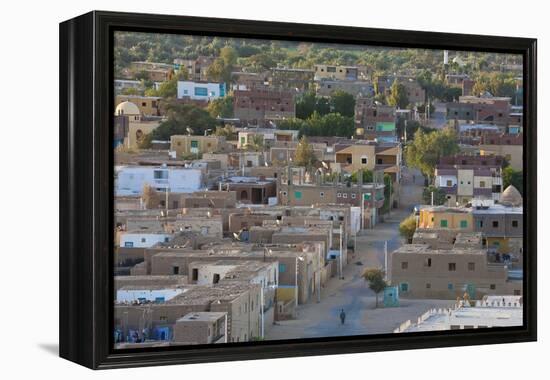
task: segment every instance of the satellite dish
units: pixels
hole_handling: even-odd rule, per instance
[[[191,135],[195,132],[189,127],[187,127],[186,130],[187,131],[189,135]]]

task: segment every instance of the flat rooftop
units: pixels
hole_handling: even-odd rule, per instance
[[[179,322],[214,322],[226,316],[226,313],[222,312],[192,312],[194,313],[189,313],[182,317],[177,320],[176,323]]]
[[[422,211],[435,212],[459,213],[468,213],[472,210],[471,208],[459,207],[435,206],[422,206],[421,209]]]
[[[481,245],[483,241],[483,234],[480,232],[461,232],[463,233],[458,233],[455,238],[455,245]]]
[[[135,302],[143,303],[150,302],[155,302],[161,298],[164,302],[169,301],[187,292],[187,289],[181,288],[168,287],[164,285],[146,285],[144,286],[125,286],[119,289],[116,293],[116,297],[115,304],[132,304]]]
[[[220,259],[220,260],[212,262],[196,261],[189,264],[191,266],[234,266],[236,271],[242,270],[245,271],[255,271],[260,269],[267,268],[273,264],[266,262],[266,263],[253,260],[244,260],[240,261],[236,260],[228,260]]]
[[[407,244],[402,246],[393,252],[395,254],[419,254],[442,255],[468,254],[473,255],[486,255],[486,251],[482,249],[470,248],[464,248],[442,249],[431,249],[428,245],[424,244]]]
[[[472,213],[476,215],[480,215],[509,214],[514,214],[523,215],[523,206],[518,207],[506,206],[500,204],[496,204],[487,208],[472,208]]]
[[[270,184],[275,182],[275,179],[264,178],[261,181],[259,177],[249,177],[237,176],[233,176],[221,181],[219,181],[225,184],[237,183],[235,184],[256,184],[261,185]]]
[[[207,286],[199,285],[191,286],[186,289],[187,291],[172,298],[165,303],[169,305],[181,305],[208,304],[214,302],[218,302],[231,301],[241,296],[242,294],[259,285],[250,284],[241,282],[235,283],[223,283]]]
[[[155,249],[158,253],[155,254],[156,257],[163,258],[195,258],[199,259],[202,257],[212,257],[221,259],[230,257],[238,259],[241,258],[244,260],[248,258],[264,258],[264,250],[244,251],[235,246],[235,248],[227,247],[228,248],[223,248],[207,250],[181,250],[177,251],[171,250],[163,251]],[[278,250],[277,247],[267,247],[272,249],[272,253],[268,256],[273,258],[280,257],[293,257],[305,255],[306,252],[286,250]]]
[[[427,318],[413,325],[401,332],[412,332],[442,330],[473,328],[498,327],[521,326],[523,323],[523,306],[516,302],[518,306],[492,307],[494,306],[468,307],[460,307],[454,310],[449,311],[446,309],[429,311],[420,318]]]

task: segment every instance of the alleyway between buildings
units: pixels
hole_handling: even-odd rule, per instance
[[[315,296],[308,304],[299,305],[297,320],[281,321],[267,329],[266,339],[288,339],[333,336],[390,333],[404,321],[416,318],[430,308],[451,306],[452,300],[413,300],[401,299],[399,308],[375,308],[376,301],[374,293],[368,288],[368,284],[361,276],[366,267],[384,268],[384,243],[388,242],[388,252],[395,250],[402,244],[398,229],[399,222],[410,213],[413,205],[420,203],[424,178],[418,172],[414,174],[407,172],[404,176],[401,203],[401,208],[392,210],[391,214],[385,217],[385,221],[357,236],[357,251],[349,259],[349,263],[344,270],[344,279],[332,278],[322,290],[321,302],[317,303]],[[346,314],[345,324],[341,324],[339,315],[343,308]],[[382,304],[382,295],[379,300]]]

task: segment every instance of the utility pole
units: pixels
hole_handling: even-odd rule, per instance
[[[243,176],[245,176],[245,170],[244,155],[244,151],[241,155],[242,159],[241,165],[242,169],[241,174]]]
[[[432,190],[431,195],[431,206],[434,206],[434,193]]]
[[[261,283],[260,292],[260,304],[261,324],[261,337],[263,340],[265,331],[264,321],[265,323],[264,316],[264,289],[263,282]]]
[[[428,103],[427,101],[425,112],[426,110],[426,117],[428,121],[430,118],[430,99],[428,96]]]
[[[371,210],[370,221],[371,219],[370,225],[371,230],[374,226],[375,222],[376,206],[375,204],[378,180],[378,175],[376,175],[380,172],[373,171],[373,178],[374,182],[373,187],[371,193]]]
[[[357,228],[355,228],[353,229],[354,235],[354,246],[353,244],[354,252],[354,256],[356,253],[356,244],[357,232]],[[355,227],[357,227],[356,225]]]
[[[364,205],[365,201],[365,193],[361,193],[361,214],[360,227],[362,231],[364,228],[364,217],[365,209]]]
[[[391,216],[391,210],[393,205],[392,202],[392,183],[393,181],[390,175],[389,188],[389,203],[388,216]]]
[[[228,343],[228,314],[226,311],[225,315],[225,319],[224,334],[224,339],[225,343]]]
[[[318,261],[317,280],[317,302],[320,303],[321,301],[321,252],[319,249],[318,254]]]
[[[387,280],[387,276],[388,262],[388,243],[387,239],[384,243],[384,280],[388,281]]]
[[[298,304],[298,295],[299,297],[298,288],[298,277],[299,267],[298,263],[299,259],[301,261],[305,260],[302,257],[296,256],[295,261],[295,266],[296,264],[295,271],[295,305],[297,308]]]
[[[343,259],[343,224],[340,224],[340,248],[339,263],[339,267],[340,279],[343,279],[343,267],[342,263]]]

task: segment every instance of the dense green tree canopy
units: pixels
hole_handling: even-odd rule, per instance
[[[172,99],[177,97],[177,84],[178,80],[177,78],[173,78],[170,80],[166,81],[161,84],[160,85],[158,89],[155,93],[151,94],[153,96],[158,96],[163,98],[164,99]]]
[[[313,113],[316,112],[320,115],[325,115],[330,113],[330,106],[328,98],[320,97],[316,96],[315,92],[311,91],[303,94],[296,99],[296,117],[300,119],[306,119],[312,116]]]
[[[456,101],[462,94],[462,88],[450,86],[444,82],[444,75],[433,75],[430,70],[423,70],[416,78],[421,87],[426,91],[426,95],[429,101],[439,100],[447,102]]]
[[[375,293],[376,299],[376,303],[375,307],[378,307],[378,299],[379,293],[381,293],[388,285],[384,278],[385,278],[385,274],[384,270],[376,268],[367,268],[362,275],[362,276],[367,282],[370,289]]]
[[[214,132],[214,135],[218,136],[222,136],[226,138],[227,141],[233,140],[237,140],[238,135],[234,128],[231,125],[227,125],[222,127],[218,126]]]
[[[431,178],[434,174],[435,167],[438,163],[441,157],[455,154],[459,152],[459,147],[457,142],[457,138],[455,130],[451,128],[430,132],[425,132],[419,129],[415,134],[413,141],[406,146],[405,155],[407,165],[420,169],[423,174]]]
[[[263,136],[264,135],[256,134],[249,137],[246,146],[247,150],[252,151],[258,152],[263,151],[266,147],[266,143]]]
[[[233,100],[233,96],[225,96],[225,97],[212,100],[207,106],[207,110],[211,116],[215,118],[219,117],[224,118],[232,118],[234,115]]]
[[[230,46],[226,46],[220,49],[219,55],[214,61],[208,68],[206,74],[209,80],[219,82],[230,83],[232,78],[231,74],[236,63],[237,59],[237,51]]]
[[[475,84],[472,91],[474,95],[477,95],[488,92],[495,96],[508,97],[514,97],[517,91],[516,86],[516,81],[514,77],[508,74],[495,72],[491,73],[483,73],[478,75],[475,79]]]
[[[139,91],[137,88],[131,87],[127,87],[129,88],[124,88],[121,92],[122,95],[139,95]]]
[[[338,113],[346,117],[353,117],[355,109],[355,97],[352,95],[346,92],[338,90],[333,93],[330,97],[330,104],[331,112]]]
[[[495,79],[490,79],[489,71],[500,71],[500,64],[522,64],[521,55],[517,56],[483,52],[459,53],[464,65],[450,65],[444,69],[442,65],[443,52],[439,50],[425,49],[398,49],[378,47],[369,47],[287,41],[258,40],[201,36],[157,34],[126,32],[116,32],[115,37],[114,55],[115,67],[115,78],[126,78],[131,62],[140,61],[174,64],[174,59],[195,59],[200,56],[213,57],[215,62],[208,71],[208,79],[230,83],[232,70],[240,68],[248,72],[260,72],[269,70],[276,66],[313,69],[315,64],[321,63],[333,65],[365,65],[369,70],[366,74],[373,80],[379,75],[387,75],[399,72],[420,70],[419,81],[426,90],[429,98],[433,100],[450,101],[458,96],[461,89],[447,86],[444,81],[446,72],[466,73],[480,82],[476,91],[488,91],[497,96],[512,96],[512,78],[521,74],[521,69],[500,75]],[[147,72],[133,73],[133,79],[144,80],[146,90],[150,95],[154,84],[147,80],[148,76]],[[320,104],[315,110],[322,115],[331,112],[338,112],[345,116],[349,115],[347,111],[339,110],[320,109]],[[305,115],[297,114],[299,118],[307,119],[312,113],[311,108]],[[384,94],[377,94],[378,100],[385,104]],[[521,102],[521,97],[516,92],[514,101]]]
[[[354,121],[352,117],[347,117],[334,113],[330,113],[322,116],[315,111],[307,120],[297,119],[299,118],[283,120],[278,124],[278,128],[287,130],[292,129],[300,131],[300,135],[313,136],[334,136],[349,137],[353,135],[354,131]]]
[[[373,182],[373,171],[369,169],[363,169],[362,171],[361,169],[362,175],[362,182],[365,183],[369,183]],[[359,172],[355,171],[357,172],[352,173],[351,178],[351,182],[354,183],[358,183],[359,179]]]
[[[399,226],[399,232],[402,237],[405,238],[408,243],[411,243],[414,234],[416,229],[416,219],[415,215],[410,215],[402,221],[401,222]]]
[[[389,105],[395,106],[400,109],[404,109],[408,106],[409,102],[406,89],[404,85],[395,80],[391,87],[391,92],[387,99]]]
[[[389,210],[393,207],[392,202],[394,201],[393,196],[393,195],[395,191],[394,185],[392,177],[388,174],[385,173],[383,177],[384,185],[385,185],[384,192],[384,204],[382,210],[385,213],[389,212]]]
[[[504,168],[502,172],[503,181],[505,190],[509,185],[513,185],[522,195],[523,193],[523,171],[515,171],[512,167],[508,166],[508,167]]]
[[[314,153],[313,146],[308,142],[306,137],[302,136],[296,148],[294,163],[299,166],[303,166],[309,168],[313,166],[317,159]]]
[[[152,133],[152,138],[155,140],[169,140],[171,135],[184,135],[189,133],[187,128],[191,129],[193,135],[203,135],[206,130],[210,129],[214,132],[216,125],[216,120],[205,110],[193,105],[187,104],[169,103],[166,105],[167,119],[160,124]]]
[[[423,191],[423,199],[425,204],[431,204],[432,194],[433,191],[433,201],[435,206],[440,205],[444,205],[446,201],[446,194],[444,190],[440,188],[431,185],[429,186],[424,188]]]

